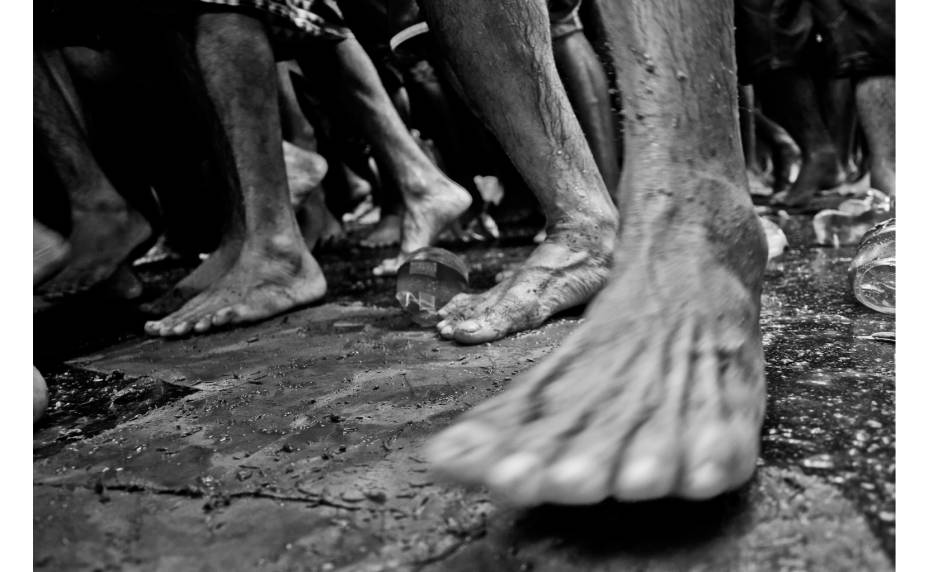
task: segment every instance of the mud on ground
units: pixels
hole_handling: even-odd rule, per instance
[[[483,490],[468,490],[433,480],[419,454],[423,441],[474,404],[503,390],[512,377],[545,357],[577,323],[580,314],[561,317],[536,331],[477,347],[460,347],[412,324],[392,301],[392,281],[367,274],[383,253],[344,249],[320,256],[333,288],[325,303],[251,327],[178,341],[144,339],[139,316],[126,307],[84,303],[35,318],[35,361],[49,376],[51,409],[34,434],[34,566],[46,570],[683,570],[889,570],[893,568],[895,503],[894,346],[868,337],[873,332],[894,330],[894,320],[857,305],[848,294],[845,271],[853,250],[800,247],[788,251],[780,267],[768,271],[762,318],[770,398],[757,477],[743,489],[707,503],[668,501],[628,504],[609,502],[586,508],[543,507],[525,512],[499,505]],[[473,287],[485,288],[499,270],[522,259],[532,247],[526,240],[512,239],[497,244],[457,247],[471,266]],[[155,292],[185,271],[182,264],[144,268],[144,279]],[[808,226],[799,222],[786,229],[793,245],[807,243]]]

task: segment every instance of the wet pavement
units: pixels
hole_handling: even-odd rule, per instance
[[[138,316],[124,308],[111,308],[106,335],[87,334],[91,322],[52,316],[36,319],[35,360],[50,377],[50,410],[34,434],[34,565],[49,570],[578,570],[892,570],[895,538],[895,345],[869,337],[872,333],[895,330],[893,317],[874,313],[851,299],[845,274],[853,249],[795,248],[767,273],[762,320],[770,397],[762,437],[762,456],[756,478],[742,489],[709,502],[604,503],[586,508],[544,507],[526,511],[502,506],[481,489],[464,489],[433,480],[418,453],[423,441],[472,405],[503,390],[510,378],[541,360],[576,325],[580,315],[560,317],[538,330],[481,346],[462,348],[412,324],[394,305],[390,280],[367,278],[375,253],[336,253],[320,259],[335,288],[325,303],[248,328],[178,341],[148,340],[138,335]],[[490,285],[495,273],[525,256],[532,246],[517,242],[464,248],[475,288]],[[793,245],[808,241],[808,224],[795,219],[785,229]]]

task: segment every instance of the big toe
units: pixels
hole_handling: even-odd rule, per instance
[[[427,459],[438,473],[454,480],[465,482],[479,482],[483,481],[493,459],[495,446],[498,441],[498,433],[480,421],[468,420],[456,424],[443,431],[427,442],[424,452]]]
[[[493,341],[504,337],[508,332],[509,328],[509,324],[506,320],[494,315],[487,315],[487,316],[464,320],[457,323],[453,327],[452,334],[454,339],[458,342],[464,344],[478,344]]]

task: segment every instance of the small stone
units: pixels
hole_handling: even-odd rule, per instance
[[[829,454],[820,454],[805,459],[801,461],[802,466],[812,469],[822,469],[822,470],[834,468],[834,460]]]
[[[246,340],[247,343],[253,343],[258,341],[259,340],[259,336],[256,335],[251,337]]]
[[[341,499],[347,502],[359,502],[364,500],[367,497],[359,491],[355,490],[352,490],[344,492],[340,495]]]

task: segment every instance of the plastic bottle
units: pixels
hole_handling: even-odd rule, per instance
[[[410,316],[414,322],[422,326],[431,327],[441,320],[437,312],[453,297],[467,288],[468,282],[468,272],[465,264],[459,257],[444,249],[433,247],[426,247],[413,252],[405,263],[398,270],[397,275],[396,298],[400,305]]]
[[[849,276],[856,299],[868,307],[879,312],[891,314],[895,314],[895,219],[891,218],[875,225],[865,233],[859,244],[857,252],[850,266]]]

